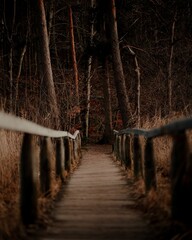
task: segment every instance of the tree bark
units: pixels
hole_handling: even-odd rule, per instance
[[[171,44],[169,60],[168,71],[168,99],[169,113],[171,113],[172,109],[172,90],[173,92],[172,87],[173,84],[172,73],[173,58],[174,52],[174,44],[175,32],[175,28],[177,12],[176,11],[172,25],[171,34]]]
[[[129,101],[127,93],[124,75],[123,69],[120,52],[119,46],[118,33],[117,25],[116,14],[115,0],[108,0],[109,5],[109,24],[110,36],[112,53],[112,57],[114,73],[114,78],[118,101],[121,114],[124,128],[130,126],[130,112]]]
[[[112,117],[111,100],[111,96],[110,85],[109,78],[108,65],[108,61],[106,57],[103,68],[103,87],[104,101],[105,119],[105,128],[104,132],[103,139],[102,139],[104,143],[112,143]]]
[[[48,94],[48,102],[52,113],[53,119],[55,122],[54,124],[56,128],[59,128],[60,124],[59,117],[59,110],[58,108],[56,95],[53,77],[51,62],[49,46],[49,41],[47,29],[46,18],[45,13],[44,4],[43,0],[37,0],[36,3],[36,12],[35,14],[37,18],[37,24],[39,49],[38,50],[39,55],[40,71],[41,78],[45,84]]]
[[[86,121],[85,129],[86,127],[85,132],[86,138],[88,138],[89,132],[89,121],[90,109],[90,105],[91,89],[91,77],[92,61],[92,57],[93,59],[92,55],[90,55],[88,60],[88,64],[87,81],[87,99],[86,110],[85,123]],[[91,22],[91,26],[90,39],[90,45],[92,48],[93,43],[94,29],[94,18]],[[95,3],[95,0],[91,0],[91,7],[92,9]]]
[[[73,18],[71,6],[69,6],[69,13],[70,29],[71,44],[72,58],[74,74],[75,85],[76,99],[76,105],[79,106],[79,80],[77,64],[76,55],[75,45],[74,36],[74,35]]]

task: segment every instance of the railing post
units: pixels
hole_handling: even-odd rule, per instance
[[[189,155],[189,150],[187,138],[185,132],[186,131],[181,131],[175,134],[174,133],[173,139],[174,143],[173,144],[171,164],[171,182],[172,188],[171,186],[172,198],[171,211],[173,219],[179,221],[183,222],[191,226],[192,224],[192,188],[192,161],[190,153]]]
[[[70,144],[71,158],[71,164],[74,165],[74,140],[73,139],[69,139]]]
[[[51,178],[52,180],[51,173],[51,159],[52,151],[51,153],[52,147],[52,143],[50,138],[44,137],[42,141],[42,143],[40,155],[40,178],[41,192],[44,194],[49,194],[51,190]]]
[[[114,147],[114,152],[115,160],[117,160],[118,156],[118,152],[117,154],[118,150],[118,136],[119,135],[115,134]]]
[[[121,163],[121,135],[119,135],[118,138],[118,159]]]
[[[146,193],[150,191],[152,188],[156,190],[157,186],[156,177],[156,173],[155,164],[153,148],[153,142],[152,138],[147,138],[146,140],[144,156],[144,167],[145,183],[145,187]]]
[[[58,138],[60,139],[57,139],[56,144],[56,177],[60,177],[62,182],[63,182],[65,177],[64,178],[65,162],[65,156],[64,147],[64,143],[62,138]]]
[[[120,152],[119,145],[120,137],[121,136],[117,135],[117,139],[116,150],[116,160],[118,161],[120,156]]]
[[[30,224],[34,224],[37,219],[38,215],[38,200],[37,202],[38,194],[38,185],[39,187],[38,178],[38,168],[39,160],[37,156],[37,152],[35,148],[35,144],[33,140],[33,136],[29,134],[25,134],[23,140],[22,148],[21,152],[20,171],[20,181],[21,185],[20,190],[20,211],[21,217],[23,224],[27,225]]]
[[[133,161],[134,171],[134,175],[135,179],[138,179],[141,174],[142,165],[140,164],[142,164],[141,159],[141,148],[139,140],[139,136],[135,134],[133,137]]]
[[[78,160],[78,141],[77,143],[78,139],[78,135],[74,141],[74,159],[76,163]]]
[[[122,135],[121,136],[121,162],[125,167],[125,143],[126,135],[124,134]]]
[[[79,132],[78,137],[78,141],[77,139],[78,143],[78,154],[79,160],[82,156],[81,147],[81,136]]]
[[[65,150],[65,169],[68,170],[66,171],[70,173],[71,171],[71,146],[70,146],[71,144],[69,138],[67,137],[68,138],[64,138]]]
[[[131,168],[131,158],[130,153],[131,155],[130,150],[130,135],[125,135],[125,167],[126,169]]]

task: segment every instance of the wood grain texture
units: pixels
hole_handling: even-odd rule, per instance
[[[88,151],[85,152],[80,166],[72,175],[69,181],[64,188],[60,200],[56,202],[52,220],[46,230],[41,230],[31,235],[32,239],[45,240],[58,240],[63,239],[72,240],[86,240],[90,239],[97,240],[107,239],[114,240],[125,239],[134,240],[155,239],[149,226],[146,219],[144,219],[142,213],[135,208],[135,203],[129,192],[129,185],[122,171],[112,159],[110,154],[111,148],[108,146],[89,146]]]

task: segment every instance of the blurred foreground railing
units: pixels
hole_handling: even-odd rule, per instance
[[[158,191],[156,173],[153,143],[153,139],[162,136],[169,135],[173,138],[173,143],[171,155],[171,167],[170,171],[171,181],[171,213],[173,219],[179,221],[192,225],[192,155],[189,148],[188,140],[186,134],[186,129],[192,129],[192,118],[188,118],[179,120],[155,129],[150,130],[136,129],[126,129],[119,131],[114,131],[115,136],[114,147],[114,154],[116,159],[121,161],[122,164],[128,169],[132,170],[135,181],[136,180],[143,177],[145,184],[146,195],[151,189]],[[140,138],[143,136],[145,140],[144,151],[142,151]]]
[[[72,165],[79,161],[81,154],[81,139],[79,131],[76,131],[73,135],[65,131],[57,131],[43,127],[30,121],[8,114],[0,112],[0,129],[16,131],[24,133],[20,162],[20,209],[21,219],[24,224],[34,224],[38,217],[38,197],[42,194],[46,195],[50,194],[53,180],[52,172],[55,168],[55,178],[60,178],[62,182],[65,180],[65,171],[70,173]],[[55,145],[56,158],[55,165],[53,167],[52,150],[54,145]],[[38,141],[39,151],[37,149],[37,144],[34,143]],[[55,144],[53,144],[53,138],[55,138],[54,142]]]

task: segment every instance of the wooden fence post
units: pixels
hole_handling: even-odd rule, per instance
[[[117,144],[118,146],[118,136],[116,133],[115,135],[114,147],[113,151],[114,149],[114,154],[115,160],[117,160],[118,154],[117,155],[118,148]]]
[[[174,134],[173,139],[174,140],[172,152],[171,167],[171,172],[172,198],[171,211],[173,219],[179,221],[183,222],[191,226],[192,224],[192,168],[192,159],[190,153],[189,155],[189,150],[187,138],[184,130]]]
[[[71,158],[71,164],[74,165],[74,140],[73,139],[69,139],[70,144]]]
[[[121,136],[121,164],[125,166],[125,143],[126,135],[124,134],[122,135]]]
[[[118,138],[118,159],[121,163],[121,135],[119,135]]]
[[[27,225],[30,224],[34,224],[37,219],[38,215],[38,200],[37,202],[38,194],[38,172],[37,165],[39,164],[35,147],[33,140],[33,136],[29,134],[25,134],[23,140],[22,148],[21,152],[20,169],[20,181],[21,185],[20,190],[20,211],[21,217],[23,224]]]
[[[82,156],[81,147],[81,136],[79,132],[78,137],[78,150],[79,160]]]
[[[78,141],[77,143],[78,139],[78,135],[74,141],[74,159],[76,163],[78,160]]]
[[[60,139],[57,139],[56,144],[56,177],[60,177],[62,182],[64,182],[64,178],[65,162],[65,156],[64,147],[64,143],[62,138],[58,138]]]
[[[69,138],[64,138],[65,150],[65,169],[68,170],[66,171],[70,173],[71,171],[71,148]]]
[[[49,194],[51,190],[51,178],[52,180],[51,173],[51,159],[52,151],[51,153],[52,147],[52,143],[50,138],[44,137],[42,141],[42,143],[40,155],[40,178],[41,192],[44,194]]]
[[[145,183],[145,187],[146,193],[150,191],[152,188],[156,190],[157,186],[156,177],[156,173],[155,164],[153,148],[153,142],[152,138],[147,138],[146,140],[144,156],[144,167]]]
[[[133,138],[133,161],[134,171],[134,175],[135,179],[138,179],[141,174],[142,165],[140,164],[142,164],[141,159],[141,148],[139,140],[139,136],[135,134]]]
[[[130,135],[125,135],[125,165],[126,169],[131,168],[131,158],[130,153],[131,155],[130,146]]]

